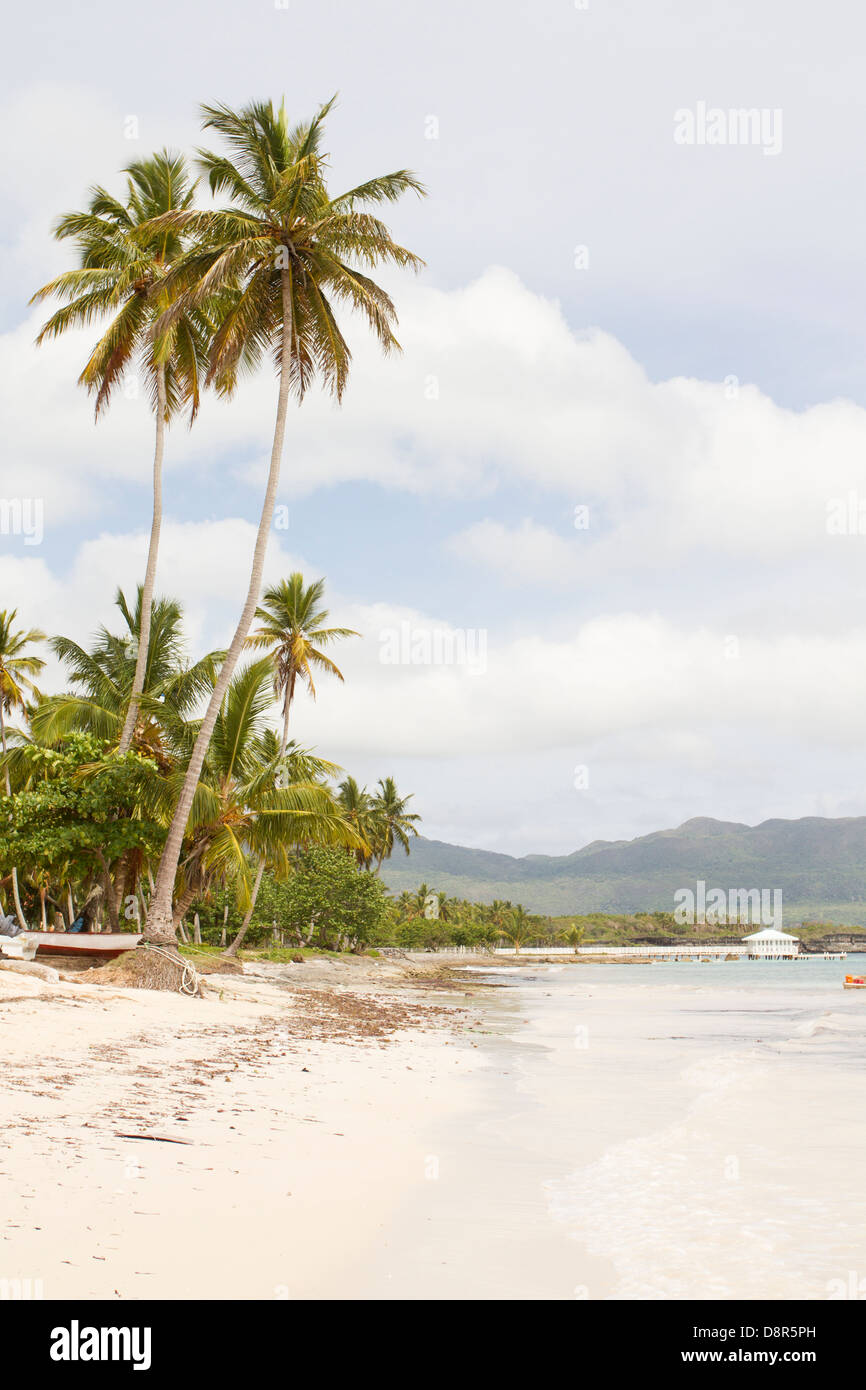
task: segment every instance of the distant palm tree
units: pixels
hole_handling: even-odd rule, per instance
[[[586,937],[586,927],[577,927],[573,922],[570,928],[560,933],[560,938],[573,946],[575,954],[577,954]]]
[[[209,378],[223,393],[232,392],[240,368],[254,368],[269,354],[279,370],[279,394],[270,466],[246,597],[228,653],[200,729],[166,841],[148,917],[147,937],[174,945],[171,911],[173,884],[189,815],[214,725],[254,617],[279,481],[289,396],[301,401],[317,377],[339,401],[349,378],[350,351],[334,316],[334,301],[361,311],[385,352],[400,347],[391,329],[397,314],[387,293],[359,268],[388,263],[417,269],[420,259],[394,241],[384,223],[365,208],[397,201],[407,190],[424,191],[416,177],[405,170],[375,178],[334,199],[328,193],[322,140],[325,119],[334,102],[327,102],[310,122],[290,128],[285,108],[257,102],[236,112],[225,105],[203,107],[204,125],[225,137],[230,154],[200,153],[212,193],[228,193],[233,205],[221,210],[173,212],[155,222],[198,237],[199,245],[168,280],[175,301],[157,326],[166,335],[182,314],[203,307],[216,291],[232,298],[211,343]]]
[[[0,614],[0,744],[4,758],[7,753],[6,717],[10,712],[27,708],[27,694],[38,699],[41,695],[32,678],[39,675],[45,664],[43,660],[26,652],[28,646],[45,640],[45,634],[36,629],[14,631],[13,626],[17,616],[17,610],[2,610]],[[12,868],[12,887],[15,910],[20,926],[26,928],[19,895],[17,868]],[[4,767],[6,797],[12,796],[9,769],[7,763]]]
[[[526,944],[537,934],[530,917],[522,905],[518,904],[512,910],[504,925],[499,929],[501,935],[514,944],[515,952],[519,954],[522,945]]]
[[[302,573],[296,573],[266,591],[255,615],[260,625],[247,639],[247,645],[269,651],[274,667],[274,687],[277,698],[282,698],[283,727],[282,750],[287,747],[290,709],[299,677],[314,698],[316,693],[312,672],[317,669],[333,674],[342,681],[343,675],[335,664],[321,649],[339,639],[360,634],[347,628],[327,628],[328,611],[320,607],[324,586],[324,579],[305,586]]]
[[[455,909],[455,904],[453,899],[441,891],[437,891],[435,894],[438,919],[446,922],[452,919]]]
[[[400,797],[393,777],[380,779],[376,792],[371,800],[371,816],[375,831],[377,854],[377,873],[384,859],[390,857],[397,842],[402,846],[406,854],[410,853],[409,837],[418,835],[413,823],[421,819],[418,814],[411,813],[406,809],[411,796]]]
[[[423,914],[428,904],[428,899],[431,897],[432,891],[426,883],[422,883],[415,892],[413,896],[413,902],[417,913]]]
[[[80,254],[80,268],[63,273],[34,293],[31,303],[54,295],[67,302],[43,325],[37,343],[105,317],[111,319],[78,378],[96,398],[95,412],[97,419],[130,367],[137,367],[146,377],[156,424],[153,470],[153,513],[143,589],[136,664],[118,747],[124,753],[131,745],[145,679],[162,512],[162,472],[165,426],[180,409],[188,407],[191,425],[197,413],[211,327],[204,302],[179,311],[157,350],[152,337],[153,322],[168,305],[164,280],[184,251],[185,239],[180,231],[165,222],[153,229],[154,217],[191,208],[195,187],[181,155],[165,151],[127,166],[127,194],[122,202],[100,187],[93,188],[87,210],[64,215],[54,231],[58,239],[74,238]]]
[[[354,828],[359,838],[359,844],[355,851],[355,857],[360,867],[368,867],[374,854],[376,826],[372,799],[366,788],[361,787],[353,776],[347,776],[339,785],[337,798],[345,818]]]

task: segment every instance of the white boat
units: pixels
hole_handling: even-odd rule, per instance
[[[0,952],[26,959],[49,956],[97,957],[101,959],[110,959],[137,947],[143,939],[141,934],[115,933],[32,932],[20,932],[15,938],[0,938]]]

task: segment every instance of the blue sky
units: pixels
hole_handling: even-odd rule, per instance
[[[827,513],[840,498],[866,496],[862,150],[866,100],[863,12],[849,0],[822,6],[763,0],[747,5],[603,3],[350,4],[345,0],[149,5],[146,14],[105,2],[89,6],[86,30],[75,12],[52,1],[12,16],[1,130],[8,173],[0,279],[5,433],[0,498],[41,498],[46,526],[41,546],[0,535],[2,602],[27,622],[82,639],[109,616],[116,583],[131,587],[142,567],[149,507],[150,425],[142,400],[119,398],[98,428],[76,382],[88,336],[33,351],[40,315],[26,306],[31,291],[68,263],[68,248],[51,242],[50,224],[96,181],[119,188],[118,169],[164,143],[190,150],[198,143],[197,102],[282,96],[298,118],[339,89],[329,132],[335,186],[408,164],[429,184],[429,199],[402,203],[390,218],[395,234],[428,262],[420,278],[388,277],[401,318],[402,360],[383,363],[350,323],[356,373],[342,412],[313,399],[290,421],[281,494],[290,525],[274,532],[268,572],[325,575],[335,615],[365,635],[344,652],[347,682],[298,707],[297,734],[365,779],[395,772],[436,837],[513,852],[567,852],[595,838],[628,838],[699,814],[755,822],[772,815],[866,814],[861,717],[866,641],[860,598],[866,535],[828,533]],[[225,641],[240,604],[273,420],[275,385],[265,373],[228,409],[211,402],[193,432],[169,432],[161,587],[186,600],[192,647]],[[405,622],[414,630],[483,630],[488,668],[381,665],[382,634]],[[675,113],[698,107],[779,111],[780,144],[677,145]],[[577,506],[589,507],[589,527],[575,529]]]

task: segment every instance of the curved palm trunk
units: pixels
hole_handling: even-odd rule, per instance
[[[262,879],[265,865],[263,858],[259,862],[251,894],[250,904],[244,917],[241,927],[230,945],[223,953],[227,956],[235,956],[247,933],[250,925]]]
[[[145,576],[142,592],[140,626],[136,664],[129,704],[118,747],[119,753],[125,753],[130,747],[137,720],[141,695],[143,691],[150,636],[151,618],[162,516],[162,468],[164,445],[166,402],[165,367],[161,363],[157,369],[157,383],[158,393],[156,417],[156,434],[153,469],[153,514]]]
[[[238,932],[230,945],[223,953],[228,956],[235,956],[247,933],[250,925],[262,879],[265,865],[263,858],[259,862],[251,894],[250,905]],[[287,748],[291,699],[294,687],[294,675],[286,692],[283,726],[280,751],[280,759],[284,757]]]
[[[223,698],[244,646],[256,610],[279,480],[290,384],[290,321],[291,311],[288,272],[282,271],[283,317],[279,395],[269,474],[257,536],[247,596],[236,630],[215,686],[195,744],[160,862],[145,929],[145,939],[156,944],[175,946],[176,934],[172,922],[172,898],[175,878],[185,832],[200,774]]]
[[[187,889],[175,905],[173,911],[173,925],[176,930],[181,926],[188,910],[195,898],[196,889]]]
[[[28,925],[24,917],[20,900],[17,872],[17,868],[13,866],[12,871],[12,885],[14,905],[19,925],[23,930],[28,930]],[[2,701],[0,701],[0,743],[4,757],[7,752],[7,746],[4,711]],[[11,787],[8,766],[5,770],[5,789],[7,797],[11,797]]]

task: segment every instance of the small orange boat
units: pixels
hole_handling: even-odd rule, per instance
[[[866,979],[862,976],[856,976],[846,975],[843,987],[846,989],[853,989],[866,988]]]

